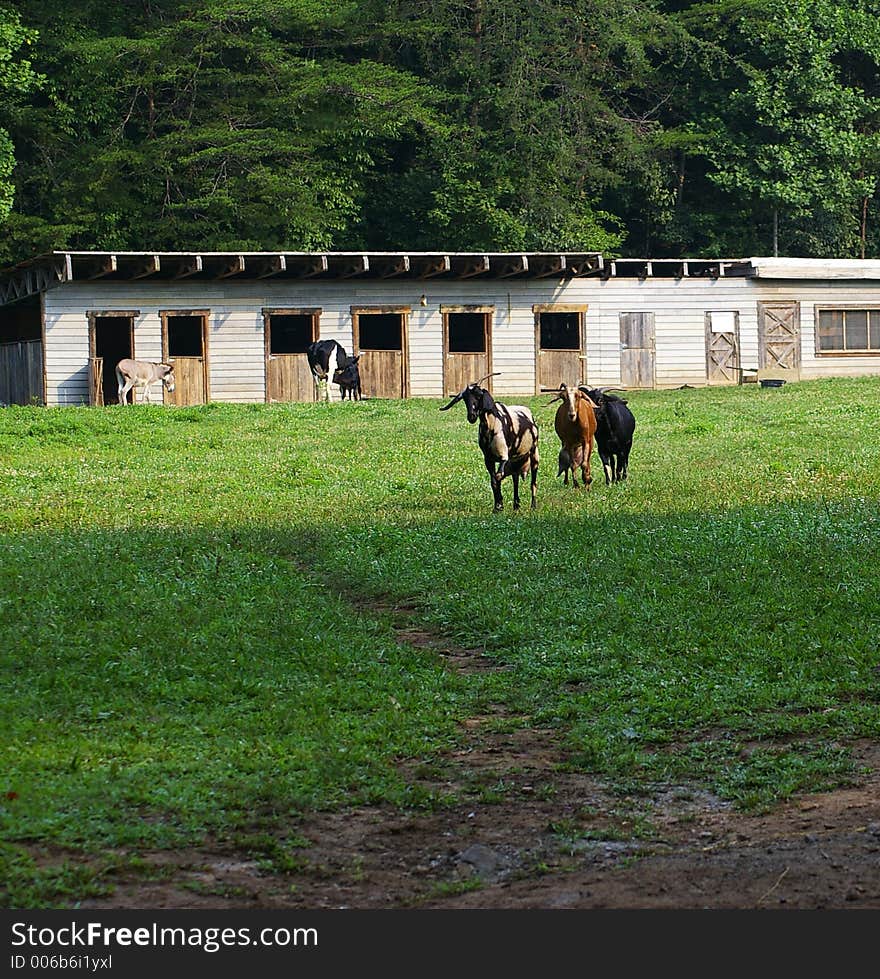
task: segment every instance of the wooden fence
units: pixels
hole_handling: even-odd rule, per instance
[[[42,340],[34,340],[0,344],[0,405],[16,404],[21,405],[44,404]]]

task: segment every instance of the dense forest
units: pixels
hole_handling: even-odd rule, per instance
[[[880,3],[867,0],[708,0],[531,0],[64,0],[0,0],[0,266],[58,247],[139,250],[601,250],[611,255],[716,257],[772,254],[845,257],[880,257]]]

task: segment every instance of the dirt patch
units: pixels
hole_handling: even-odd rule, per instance
[[[406,812],[383,806],[313,814],[287,827],[289,836],[308,840],[309,846],[295,849],[283,872],[272,870],[252,855],[218,844],[176,852],[139,852],[142,870],[132,871],[124,854],[108,854],[103,880],[112,886],[111,895],[81,901],[81,908],[330,908],[383,909],[520,908],[812,909],[880,907],[880,746],[870,741],[853,747],[863,775],[859,786],[797,799],[763,815],[743,815],[708,793],[685,786],[668,787],[652,796],[624,798],[610,794],[591,776],[569,771],[552,732],[529,727],[526,719],[509,718],[500,711],[465,720],[468,747],[430,764],[402,762],[407,779],[454,803],[428,811]],[[455,648],[413,622],[408,609],[394,608],[398,641],[438,650],[451,668],[466,672],[496,668],[477,651]],[[370,611],[388,613],[389,606],[376,604]],[[43,859],[59,860],[64,854],[43,854]]]
[[[387,807],[363,807],[336,813],[317,813],[289,828],[312,845],[297,851],[296,867],[280,874],[269,871],[251,856],[222,847],[140,854],[149,872],[111,871],[104,876],[114,892],[106,898],[83,900],[82,908],[360,908],[548,908],[800,908],[880,908],[880,753],[873,744],[859,747],[859,760],[872,769],[861,786],[802,798],[767,815],[749,816],[734,811],[710,795],[679,788],[645,799],[610,798],[590,777],[559,771],[552,740],[546,732],[519,731],[502,737],[483,731],[472,749],[449,759],[441,772],[413,774],[415,778],[466,796],[466,801],[432,812],[403,812]]]

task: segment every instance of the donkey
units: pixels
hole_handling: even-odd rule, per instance
[[[157,382],[161,382],[169,393],[174,391],[175,387],[174,370],[171,364],[142,361],[125,358],[117,364],[115,371],[118,383],[118,396],[119,404],[126,404],[128,392],[133,388],[132,401],[136,402],[136,393],[139,388],[143,390],[142,399],[143,403],[150,403],[149,392],[151,385]]]

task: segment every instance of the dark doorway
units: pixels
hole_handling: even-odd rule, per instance
[[[98,406],[118,403],[118,386],[115,369],[120,360],[134,357],[134,321],[138,311],[102,311],[89,313],[90,337],[90,403]],[[134,391],[128,393],[128,401],[132,403]]]

